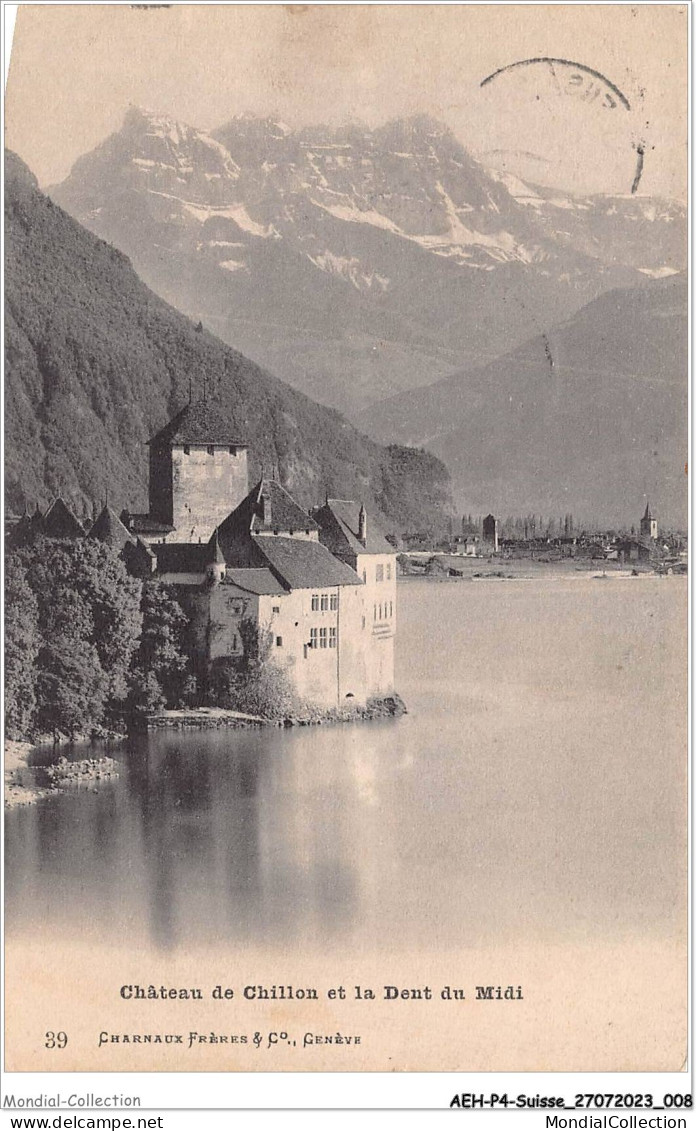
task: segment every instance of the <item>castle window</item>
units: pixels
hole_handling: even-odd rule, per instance
[[[379,607],[379,620],[382,620],[382,605],[380,602]]]
[[[366,618],[363,614],[362,619],[362,629],[364,630],[366,627]]]
[[[237,634],[233,634],[231,647],[230,650],[231,652],[236,653],[238,648],[237,638]]]
[[[309,647],[316,649],[318,646],[318,628],[310,628],[310,636]]]
[[[279,614],[280,612],[280,606],[273,606],[272,609],[273,614]]]
[[[327,648],[327,639],[328,635],[326,627],[319,629],[319,640],[320,648],[325,649]]]
[[[378,583],[384,580],[384,568],[381,564],[376,566],[375,578]]]
[[[183,448],[184,455],[189,455],[190,453],[190,446],[186,444]]]
[[[312,611],[319,611],[319,594],[313,594],[311,600],[311,607]]]
[[[338,609],[338,595],[333,593],[330,597],[330,608],[333,612]]]
[[[236,449],[234,446],[230,446],[229,449],[229,454],[233,456],[237,455]]]
[[[373,618],[375,622],[377,619],[377,604],[375,603],[373,607],[374,612],[373,614]]]
[[[215,450],[213,445],[208,445],[207,448],[207,454],[215,456],[214,455]]]
[[[334,626],[329,629],[329,648],[337,648],[337,630]]]
[[[366,569],[363,569],[362,574],[362,580],[365,584],[367,580]]]
[[[282,636],[276,636],[276,646],[278,647],[282,647],[283,645],[283,640]]]
[[[389,616],[392,617],[393,615],[393,604],[390,600],[389,605]]]
[[[327,611],[329,607],[329,594],[321,594],[320,605],[321,611]]]
[[[392,576],[392,568],[391,564],[387,564],[386,569],[386,576],[387,580],[391,580]]]

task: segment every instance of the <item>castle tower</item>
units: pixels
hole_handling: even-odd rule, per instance
[[[149,519],[175,528],[167,540],[182,542],[208,541],[218,525],[248,494],[247,445],[239,438],[236,428],[228,423],[220,406],[212,401],[203,400],[186,406],[158,433],[149,441]]]
[[[657,520],[651,515],[650,505],[648,500],[646,507],[645,513],[640,522],[640,530],[641,536],[656,540],[658,535]]]
[[[497,518],[490,513],[483,519],[482,528],[483,540],[492,548],[493,552],[497,553],[499,549],[499,522]]]

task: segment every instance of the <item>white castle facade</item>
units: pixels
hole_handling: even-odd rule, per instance
[[[246,445],[231,433],[214,408],[204,401],[186,407],[150,441],[149,514],[123,514],[124,534],[132,540],[126,547],[126,563],[138,575],[154,577],[176,588],[177,597],[191,619],[195,663],[201,671],[223,657],[242,658],[244,643],[240,623],[252,621],[271,641],[271,659],[286,670],[299,697],[325,707],[365,703],[369,698],[387,696],[394,690],[394,641],[396,621],[396,554],[357,501],[329,499],[309,513],[303,510],[276,480],[263,478],[249,490]]]

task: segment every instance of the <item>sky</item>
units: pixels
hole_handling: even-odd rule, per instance
[[[630,193],[640,164],[639,192],[686,199],[687,17],[684,5],[616,4],[280,5],[191,4],[148,7],[125,5],[21,5],[17,15],[5,104],[5,142],[25,160],[43,186],[63,180],[77,158],[120,127],[128,104],[141,105],[204,129],[213,129],[241,112],[278,117],[291,127],[322,122],[334,125],[357,119],[372,127],[394,117],[424,112],[448,124],[473,155],[519,176],[578,192]],[[528,59],[557,60],[510,67]]]

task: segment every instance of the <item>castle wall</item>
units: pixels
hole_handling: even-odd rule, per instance
[[[388,694],[394,690],[394,639],[396,628],[396,563],[394,555],[357,555],[355,569],[359,576],[364,579],[362,595],[367,628],[369,633],[364,645],[366,670],[366,691],[368,697]]]
[[[368,697],[368,671],[369,651],[371,644],[371,625],[368,620],[366,614],[363,586],[347,587],[341,587],[339,606],[339,705],[364,704]]]
[[[248,492],[247,452],[244,448],[198,445],[174,446],[171,450],[171,516],[168,520],[174,525],[176,531],[168,537],[168,541],[187,542],[207,541],[215,529],[243,499]],[[155,516],[152,510],[152,484],[151,487],[151,513]],[[161,479],[164,473],[158,470]]]
[[[272,634],[271,660],[287,671],[298,697],[324,707],[362,705],[372,696],[388,694],[393,690],[395,594],[394,564],[392,560],[392,577],[376,582],[375,556],[368,556],[365,569],[372,569],[372,579],[365,585],[330,587],[315,590],[299,589],[280,595],[254,595],[234,585],[204,583],[199,574],[196,585],[188,584],[186,575],[177,575],[176,597],[191,620],[190,636],[197,673],[208,672],[211,663],[220,657],[243,657],[243,646],[238,624],[249,617]],[[381,602],[383,617],[378,614]]]
[[[166,524],[172,525],[172,507],[173,503],[172,484],[172,466],[169,448],[157,449],[151,445],[149,456],[149,513],[152,518]],[[154,537],[148,540],[154,541]]]
[[[249,593],[232,585],[225,584],[209,586],[208,658],[210,662],[221,657],[243,657],[243,649],[239,626],[240,621],[250,619],[258,622],[260,597]]]
[[[280,597],[265,596],[261,598],[259,612],[261,624],[270,626],[273,636],[272,659],[286,669],[300,698],[324,706],[336,706],[338,702],[338,610],[329,607],[343,591],[337,587],[327,587],[320,590],[297,589]],[[320,604],[318,609],[312,609],[313,599]],[[322,610],[322,596],[328,607]],[[336,646],[330,645],[333,638]]]

